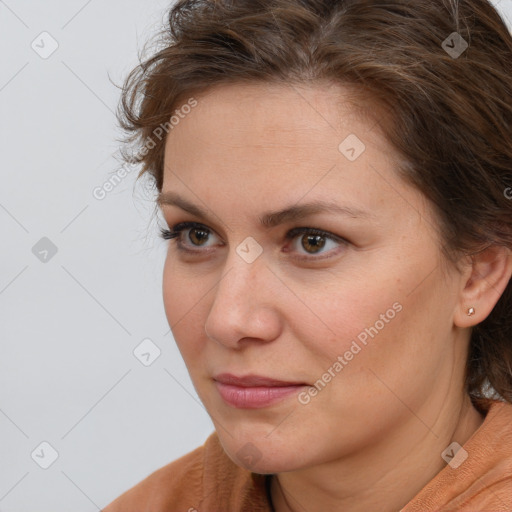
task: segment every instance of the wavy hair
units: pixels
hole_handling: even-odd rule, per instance
[[[349,87],[356,91],[366,112],[380,124],[386,136],[405,161],[397,171],[429,199],[439,219],[439,230],[448,259],[455,261],[458,254],[473,255],[494,244],[512,248],[512,36],[496,9],[486,0],[216,0],[180,0],[170,7],[164,29],[158,34],[151,53],[125,78],[118,110],[118,120],[125,133],[125,147],[139,151],[122,152],[126,160],[141,165],[140,175],[150,174],[158,191],[162,189],[165,137],[155,137],[155,130],[167,124],[170,116],[186,98],[217,85],[240,82],[307,83],[324,80]],[[490,396],[512,402],[512,286],[510,282],[493,310],[486,319],[472,329],[467,361],[465,388],[478,410],[484,412]],[[151,138],[151,150],[143,146]]]

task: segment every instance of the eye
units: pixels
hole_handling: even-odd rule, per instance
[[[308,260],[314,260],[325,259],[314,256],[319,254],[330,253],[339,246],[346,246],[349,242],[341,237],[325,231],[314,228],[302,227],[298,227],[287,232],[285,236],[286,240],[293,240],[294,250],[291,251],[287,249],[283,252],[299,252],[297,259]],[[193,222],[184,222],[176,225],[169,230],[161,228],[160,233],[160,237],[166,240],[172,240],[176,239],[176,243],[178,250],[190,253],[194,253],[207,252],[199,248],[204,247],[212,247],[212,245],[207,245],[209,238],[213,233],[210,229],[200,224]]]
[[[286,239],[291,240],[297,239],[292,245],[297,249],[303,249],[302,255],[328,254],[332,252],[332,250],[341,245],[343,246],[348,244],[348,241],[338,236],[328,232],[314,228],[302,227],[291,229],[286,235]],[[299,259],[324,259],[322,258],[315,258],[299,256]]]
[[[184,222],[174,226],[169,230],[161,228],[160,233],[161,238],[168,240],[177,239],[176,243],[179,250],[194,252],[198,252],[194,249],[186,248],[188,247],[208,247],[206,244],[208,237],[212,234],[211,230],[200,224],[193,222]],[[184,243],[183,238],[183,233],[188,231],[188,236],[184,237],[192,244]]]

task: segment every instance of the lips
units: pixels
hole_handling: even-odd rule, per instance
[[[276,387],[297,386],[306,385],[306,383],[300,382],[283,381],[256,375],[250,375],[239,377],[228,373],[224,373],[216,376],[214,380],[221,383],[241,387]]]
[[[302,382],[285,381],[256,375],[249,375],[240,377],[230,374],[224,373],[214,377],[214,381],[221,398],[230,406],[241,409],[254,409],[267,407],[283,400],[295,394],[303,387],[308,385]]]

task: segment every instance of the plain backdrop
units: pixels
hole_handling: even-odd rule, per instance
[[[199,446],[214,429],[196,395],[166,322],[161,291],[165,243],[156,237],[158,221],[153,215],[153,195],[145,182],[136,183],[134,171],[101,198],[97,191],[121,165],[116,157],[121,133],[113,118],[120,93],[109,79],[119,84],[137,62],[137,51],[161,27],[170,0],[49,0],[42,2],[23,0],[0,0],[0,127],[1,161],[0,212],[0,512],[95,512],[156,469]],[[512,20],[512,0],[493,1],[508,20]]]

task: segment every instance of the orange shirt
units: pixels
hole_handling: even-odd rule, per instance
[[[105,508],[102,512],[272,512],[267,495],[267,476],[252,473],[234,464],[224,452],[216,433],[212,433],[202,446],[151,474],[144,480],[126,492]],[[512,404],[492,400],[484,421],[480,427],[462,447],[468,455],[463,461],[462,450],[451,459],[451,451],[448,455],[450,462],[399,512],[512,512]]]

